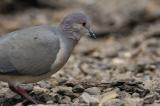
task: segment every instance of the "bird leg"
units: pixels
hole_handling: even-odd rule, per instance
[[[35,104],[37,104],[36,100],[33,99],[26,91],[26,90],[20,87],[12,85],[9,85],[9,88],[14,92],[20,95],[25,98],[31,102]]]

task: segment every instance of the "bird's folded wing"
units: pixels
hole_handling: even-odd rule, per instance
[[[0,74],[12,74],[31,75],[40,75],[49,72],[50,70],[51,65],[53,64],[56,58],[58,52],[60,48],[59,39],[58,39],[55,31],[54,30],[50,30],[50,27],[46,26],[35,26],[37,27],[32,27],[21,30],[14,32],[10,33],[7,38],[4,38],[7,40],[3,40],[3,43],[0,42]]]
[[[0,64],[0,74],[3,75],[16,75],[20,74],[13,65]]]

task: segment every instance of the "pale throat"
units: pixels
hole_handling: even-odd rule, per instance
[[[81,35],[77,35],[79,34],[73,32],[72,35],[67,36],[67,38],[74,40],[78,42],[81,38]]]
[[[60,43],[60,49],[57,55],[56,61],[54,63],[51,67],[51,71],[52,69],[51,73],[55,73],[56,72],[64,66],[68,60],[74,48],[77,43],[77,41],[70,39],[62,37],[61,36]]]
[[[74,30],[74,27],[73,29],[71,25],[63,25],[65,26],[61,26],[61,29],[63,33],[65,33],[66,36],[64,36],[70,39],[75,40],[78,42],[82,36],[81,34]]]

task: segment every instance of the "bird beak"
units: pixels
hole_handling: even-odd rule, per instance
[[[96,39],[96,36],[94,32],[90,30],[88,30],[89,32],[89,36],[95,39]]]

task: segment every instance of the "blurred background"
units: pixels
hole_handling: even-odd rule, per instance
[[[92,24],[92,28],[95,32],[97,36],[97,39],[92,39],[84,37],[77,46],[65,67],[50,79],[46,81],[42,81],[35,84],[28,84],[29,88],[33,90],[32,95],[39,100],[43,102],[43,104],[52,104],[66,106],[77,106],[81,105],[88,106],[141,106],[160,106],[160,0],[0,0],[0,35],[19,29],[35,25],[48,24],[53,25],[51,24],[57,25],[60,23],[64,16],[75,11],[85,11],[91,19]],[[0,93],[0,104],[7,106],[17,105],[18,106],[22,105],[22,98],[17,95],[10,92],[6,83],[1,82],[0,85],[1,90]],[[30,103],[25,102],[25,106]]]

